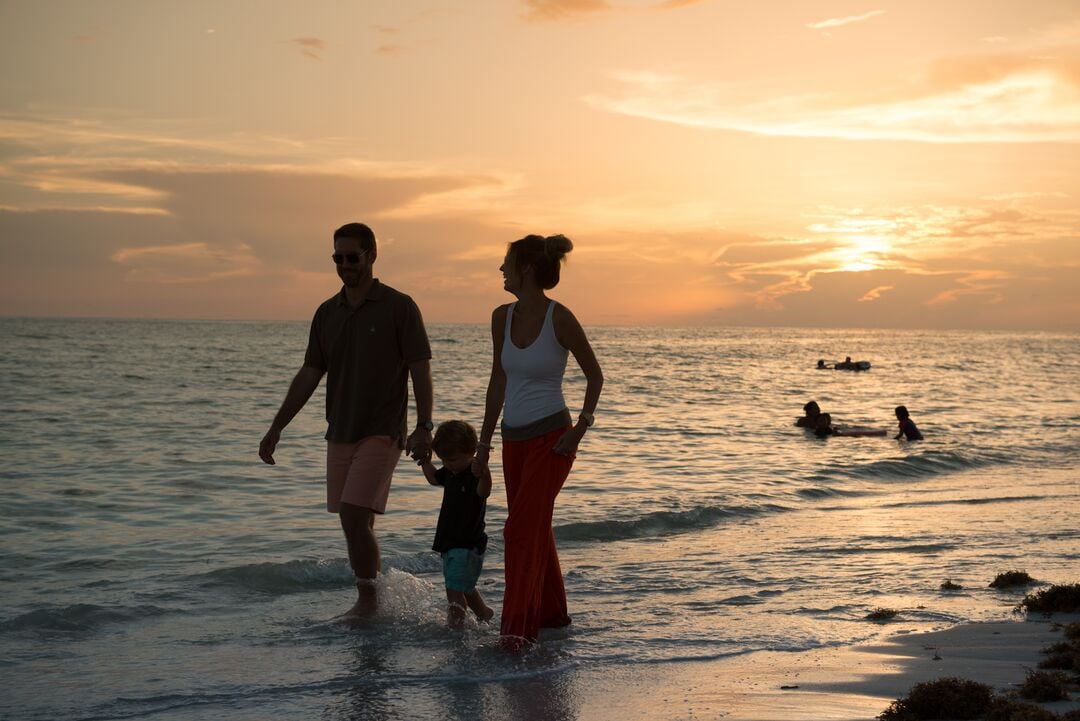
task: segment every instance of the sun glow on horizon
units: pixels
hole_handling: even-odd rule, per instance
[[[836,256],[840,262],[839,270],[850,272],[859,272],[879,269],[887,266],[887,254],[891,249],[891,244],[885,237],[873,235],[856,235],[843,239],[849,246],[836,251]]]

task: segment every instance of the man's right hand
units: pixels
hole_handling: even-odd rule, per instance
[[[261,441],[259,448],[259,457],[267,464],[273,465],[276,464],[273,456],[276,446],[280,439],[280,431],[271,427]]]

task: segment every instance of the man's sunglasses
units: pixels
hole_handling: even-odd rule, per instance
[[[332,260],[337,265],[341,265],[347,262],[350,264],[355,264],[359,263],[362,254],[367,251],[363,251],[362,253],[332,254]]]

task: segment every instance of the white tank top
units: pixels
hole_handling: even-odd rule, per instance
[[[553,312],[557,302],[550,300],[542,328],[536,340],[526,348],[519,348],[512,342],[511,327],[516,301],[508,306],[501,357],[502,366],[506,376],[506,391],[503,416],[503,422],[506,426],[517,427],[524,426],[567,409],[561,388],[569,351],[560,345],[556,337],[553,322]]]

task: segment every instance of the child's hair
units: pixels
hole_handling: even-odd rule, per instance
[[[895,413],[899,419],[908,419],[909,415],[908,409],[904,405],[896,406]]]
[[[538,284],[547,291],[559,284],[561,264],[565,261],[565,257],[573,248],[573,243],[562,234],[545,237],[537,235],[530,235],[508,244],[508,256],[512,260],[515,270],[520,272],[530,265],[534,268]]]
[[[820,410],[819,406],[816,401],[812,400],[805,404],[803,408],[804,412],[808,415],[820,415]]]
[[[437,455],[444,457],[453,453],[461,453],[470,455],[476,451],[478,440],[476,432],[470,424],[460,420],[450,420],[442,423],[438,426],[432,441],[432,448]]]

